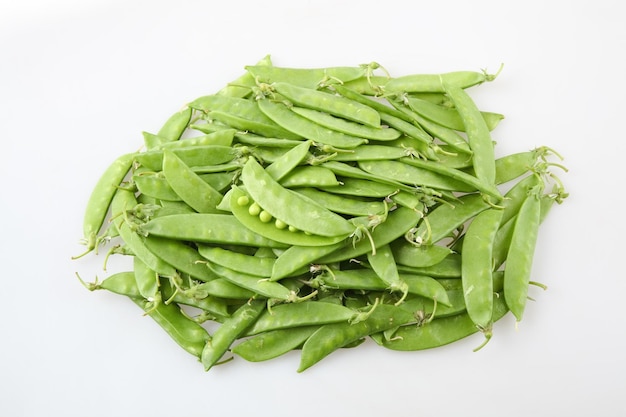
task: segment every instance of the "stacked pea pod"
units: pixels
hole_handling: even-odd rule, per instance
[[[156,134],[144,132],[145,150],[120,156],[101,177],[88,202],[84,222],[86,254],[109,244],[108,255],[132,256],[134,268],[85,285],[91,290],[105,289],[131,298],[184,349],[198,358],[206,370],[228,359],[228,351],[250,361],[267,360],[301,348],[301,372],[339,348],[356,346],[369,337],[379,345],[393,350],[420,350],[444,345],[481,331],[488,342],[494,323],[509,312],[521,321],[531,284],[530,273],[539,226],[554,202],[561,203],[566,194],[550,167],[564,167],[548,159],[557,153],[546,147],[496,158],[491,133],[504,116],[479,110],[468,94],[469,88],[495,79],[495,75],[471,71],[391,77],[377,64],[309,69],[275,67],[267,56],[219,92],[198,98],[170,117]],[[219,324],[210,335],[206,323]]]

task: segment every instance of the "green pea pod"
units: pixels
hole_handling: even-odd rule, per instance
[[[165,123],[158,132],[156,136],[168,142],[178,141],[186,129],[191,118],[192,112],[192,108],[186,107],[181,110],[173,114]]]
[[[355,243],[325,256],[317,261],[321,264],[328,264],[356,258],[373,250],[372,246],[377,247],[388,244],[404,234],[409,230],[414,227],[421,217],[421,214],[409,208],[401,207],[389,214],[386,220],[371,231],[371,240],[367,238],[362,238]]]
[[[389,340],[383,338],[375,339],[386,348],[399,351],[415,351],[429,349],[443,346],[467,337],[480,331],[467,313],[461,313],[456,315],[434,319],[424,326],[402,326],[394,333],[394,337]],[[493,309],[492,318],[494,322],[500,320],[508,311],[504,298],[501,294],[495,294],[493,300]]]
[[[268,99],[258,101],[258,105],[263,113],[278,125],[295,135],[312,141],[337,148],[348,149],[367,143],[367,139],[349,135],[326,128],[315,123],[297,114],[289,109],[284,103],[274,102]]]
[[[198,245],[198,251],[201,256],[212,262],[239,272],[262,277],[270,277],[275,260],[271,258],[265,258],[247,255],[229,250],[220,247],[204,245]]]
[[[289,328],[274,330],[262,333],[250,338],[235,346],[231,351],[249,362],[259,362],[273,359],[289,352],[301,346],[320,326],[305,326],[301,327]]]
[[[295,86],[291,84],[283,82],[277,82],[272,84],[272,88],[282,96],[286,97],[291,102],[302,107],[319,111],[359,123],[372,127],[380,127],[380,117],[377,111],[367,106],[355,101],[343,97],[317,90]]]
[[[118,188],[130,170],[135,154],[132,153],[119,156],[105,171],[99,179],[88,200],[83,220],[83,231],[84,239],[88,252],[96,248],[98,244],[98,240],[97,236],[101,229],[115,194]]]
[[[214,332],[212,338],[208,340],[201,351],[201,361],[206,371],[210,370],[222,357],[228,350],[232,344],[258,317],[262,313],[265,306],[265,302],[261,300],[253,300],[243,305]]]
[[[328,324],[321,327],[307,339],[303,346],[298,372],[302,372],[314,365],[336,350],[357,341],[362,338],[374,333],[415,321],[413,315],[406,311],[397,307],[383,304],[376,306],[367,319],[354,324],[348,323],[342,323]]]
[[[143,235],[148,236],[152,235],[182,241],[188,241],[202,243],[216,243],[258,247],[270,247],[283,248],[287,245],[266,238],[250,230],[240,223],[235,216],[228,214],[209,214],[194,213],[190,214],[176,214],[155,218],[141,225],[138,229]]]
[[[164,330],[165,330],[176,343],[189,353],[200,358],[207,343],[210,339],[208,332],[199,324],[184,315],[177,304],[168,304],[160,303],[156,305],[152,303],[137,299],[131,299]]]
[[[317,68],[294,68],[270,66],[261,66],[257,64],[253,66],[246,66],[246,70],[259,82],[266,83],[285,82],[302,87],[313,89],[318,88],[320,84],[327,83],[338,84],[356,79],[364,75],[364,68],[360,67],[339,67]]]
[[[321,258],[346,246],[345,241],[333,244],[320,246],[301,246],[293,245],[279,255],[274,264],[271,275],[270,280],[275,281],[298,273],[302,267],[307,267]]]
[[[299,230],[321,236],[334,237],[346,237],[355,229],[347,220],[299,194],[289,191],[276,182],[263,168],[257,161],[251,157],[242,170],[241,179],[252,199],[256,203],[274,217]]]
[[[215,213],[219,212],[217,206],[224,196],[201,178],[173,152],[165,150],[163,154],[163,173],[171,188],[183,201],[200,213]]]
[[[401,132],[391,128],[379,126],[374,127],[367,125],[361,124],[335,116],[326,112],[313,109],[293,106],[291,110],[300,115],[322,126],[342,133],[371,140],[382,141],[388,141],[396,139],[401,136]],[[380,118],[377,114],[377,119],[380,120]]]
[[[495,166],[494,145],[488,128],[480,112],[472,99],[462,87],[455,86],[448,83],[443,78],[441,83],[448,95],[454,103],[463,121],[469,144],[472,152],[473,166],[476,174],[476,178],[483,183],[486,187],[492,187],[495,183],[496,173]]]
[[[521,207],[516,219],[505,266],[504,281],[504,295],[507,305],[518,321],[521,321],[526,303],[531,269],[541,216],[541,205],[540,194],[543,187],[539,186],[531,190]]]
[[[340,322],[347,322],[355,316],[355,311],[341,305],[315,301],[304,301],[296,303],[281,304],[273,307],[269,310],[262,313],[252,326],[245,333],[246,336],[257,334],[278,329],[289,328]]]
[[[492,273],[493,255],[493,246],[495,238],[502,216],[502,209],[489,209],[475,216],[468,228],[463,245],[462,258],[462,273],[461,277],[467,310],[469,315],[475,324],[481,329],[490,329],[492,321],[493,301],[493,278]]]

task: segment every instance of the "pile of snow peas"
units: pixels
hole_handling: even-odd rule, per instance
[[[143,149],[122,155],[102,174],[87,203],[84,220],[85,253],[115,255],[132,258],[132,270],[114,273],[101,281],[81,282],[90,290],[107,290],[131,299],[207,370],[238,357],[254,362],[272,359],[300,349],[300,373],[338,349],[354,347],[368,339],[391,350],[414,351],[442,346],[479,332],[484,336],[476,351],[492,338],[493,324],[510,312],[519,323],[527,305],[529,285],[546,286],[530,278],[539,227],[554,203],[560,203],[568,196],[554,169],[565,171],[560,155],[547,146],[504,156],[497,155],[492,133],[504,115],[479,109],[469,94],[477,86],[494,81],[497,75],[481,71],[459,71],[437,74],[416,74],[393,77],[376,62],[352,67],[300,68],[274,66],[268,55],[216,93],[198,97],[171,116],[156,133],[143,132]]]

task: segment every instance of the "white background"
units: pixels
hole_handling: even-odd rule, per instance
[[[625,227],[624,188],[626,65],[626,35],[621,2],[605,0],[533,1],[259,1],[10,1],[0,1],[0,179],[0,416],[168,416],[172,415],[349,416],[626,416],[626,275],[623,268]],[[496,325],[494,339],[478,354],[471,351],[482,341],[479,335],[440,349],[414,353],[388,352],[371,343],[335,353],[302,374],[297,373],[298,353],[257,365],[238,359],[205,373],[200,364],[178,347],[130,301],[106,292],[88,293],[73,275],[78,270],[86,280],[104,276],[101,255],[70,261],[79,251],[84,205],[98,177],[114,158],[142,146],[141,130],[156,131],[170,114],[192,99],[217,90],[268,53],[276,65],[303,67],[381,63],[394,75],[505,67],[498,80],[471,90],[480,107],[507,115],[494,134],[499,156],[547,144],[562,153],[570,172],[560,175],[571,195],[564,204],[555,207],[542,227],[532,277],[548,285],[548,291],[532,290],[537,302],[531,304],[517,332],[510,316]],[[125,263],[112,263],[109,272],[124,270]]]

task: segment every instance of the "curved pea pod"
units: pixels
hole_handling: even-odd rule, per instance
[[[447,237],[467,221],[486,209],[490,207],[479,194],[469,194],[459,198],[458,201],[451,204],[443,204],[430,211],[414,232],[414,236],[422,236],[424,239],[424,243],[436,243]]]
[[[290,109],[299,115],[304,117],[313,122],[325,127],[351,136],[360,137],[370,140],[381,141],[388,141],[396,139],[401,136],[401,132],[385,126],[379,126],[373,127],[335,116],[326,112],[303,107],[294,107]]]
[[[168,142],[178,141],[188,126],[192,113],[192,108],[185,106],[184,108],[174,114],[168,119],[157,133],[157,136]]]
[[[488,128],[485,121],[473,100],[462,87],[456,86],[442,80],[442,85],[445,89],[446,93],[453,102],[464,124],[467,137],[472,154],[473,165],[476,177],[480,181],[487,187],[491,187],[495,184],[496,172],[494,150],[494,145]]]
[[[118,157],[105,171],[99,179],[89,197],[83,219],[83,231],[84,239],[88,252],[96,248],[98,241],[97,236],[103,225],[113,199],[119,186],[130,170],[136,154],[130,153]]]
[[[170,279],[160,279],[160,290],[162,294],[162,299],[167,300],[166,303],[176,303],[180,305],[184,305],[197,308],[214,315],[216,320],[222,320],[230,316],[226,300],[217,297],[212,294],[203,292],[202,286],[207,283],[198,284],[194,284],[194,290],[197,292],[189,293],[186,291],[181,291],[173,285]]]
[[[235,346],[231,351],[249,362],[259,362],[264,361],[278,357],[300,347],[320,326],[305,326],[303,327],[278,329],[262,333],[250,338]]]
[[[286,277],[299,274],[302,268],[307,267],[315,262],[324,256],[336,251],[341,248],[346,246],[345,241],[333,244],[320,246],[292,246],[279,255],[274,264],[270,278],[271,281],[276,281]]]
[[[374,338],[377,342],[388,349],[400,351],[412,351],[423,350],[443,346],[467,337],[478,332],[479,330],[466,312],[452,316],[437,318],[422,326],[402,326],[394,333],[394,337],[388,340],[381,338]],[[492,317],[494,322],[500,320],[508,311],[504,298],[501,294],[496,294],[493,299],[493,310]]]
[[[369,180],[354,178],[346,178],[338,177],[339,183],[340,184],[332,186],[319,186],[317,188],[325,192],[338,195],[343,195],[368,198],[379,198],[383,199],[398,192],[398,188],[392,185],[381,182],[374,182]]]
[[[515,221],[504,270],[504,297],[509,308],[519,322],[522,318],[526,303],[530,277],[541,217],[541,203],[540,194],[543,187],[539,186],[530,191],[528,196],[522,205]]]
[[[154,300],[159,293],[159,278],[157,273],[149,268],[139,257],[134,257],[133,260],[134,270],[137,287],[142,297],[148,300]]]
[[[248,300],[259,295],[252,291],[242,287],[224,278],[217,278],[213,280],[199,284],[199,290],[204,291],[211,296],[218,297],[221,299],[234,300]]]
[[[299,230],[290,230],[286,227],[280,228],[289,224],[281,220],[278,225],[271,219],[265,221],[258,215],[251,214],[252,199],[238,187],[234,186],[231,190],[230,203],[230,207],[231,211],[238,221],[247,228],[260,236],[284,245],[313,246],[325,246],[340,242],[347,238],[347,234],[336,236],[324,236],[316,234],[308,234]]]
[[[224,129],[209,133],[204,135],[185,138],[174,142],[169,142],[161,145],[161,149],[172,149],[185,147],[202,146],[231,146],[237,131],[234,129],[229,129]]]
[[[447,106],[443,106],[421,98],[406,96],[406,104],[415,112],[435,123],[450,129],[461,131],[465,131],[465,125],[457,110],[453,107]],[[496,128],[500,121],[504,119],[504,115],[496,113],[482,111],[480,112],[487,125],[488,129],[492,131]]]
[[[213,280],[217,277],[209,271],[206,266],[201,263],[204,259],[199,254],[197,250],[190,246],[179,240],[164,238],[156,236],[147,236],[142,240],[149,251],[166,263],[179,271],[187,274],[196,279],[203,281],[209,281]]]
[[[369,160],[369,161],[359,161],[359,167],[370,174],[383,178],[417,186],[443,190],[465,192],[475,192],[476,188],[452,178],[430,170],[408,164],[401,160]]]
[[[400,308],[389,305],[382,304],[375,307],[367,319],[354,324],[348,323],[337,323],[324,325],[311,335],[304,344],[302,348],[301,358],[298,372],[302,372],[309,368],[323,359],[336,350],[355,342],[369,335],[391,328],[416,321],[412,314]]]
[[[176,343],[189,353],[200,358],[206,344],[210,337],[207,331],[200,325],[183,314],[177,304],[166,304],[160,303],[156,305],[152,303],[137,299],[131,299],[164,330],[165,330]]]
[[[263,168],[258,162],[250,158],[242,170],[241,179],[252,199],[256,203],[274,217],[299,230],[317,235],[331,237],[345,237],[354,231],[353,226],[344,218],[301,195],[288,190],[275,181]]]
[[[325,286],[329,288],[338,289],[354,290],[383,291],[389,289],[389,284],[381,279],[375,271],[370,269],[339,270],[331,269],[332,273],[325,273],[322,277]],[[422,296],[431,299],[446,305],[450,304],[444,287],[433,278],[415,274],[399,273],[399,280],[406,283],[408,293]]]
[[[173,190],[163,175],[159,174],[137,174],[133,176],[133,182],[141,194],[152,197],[159,200],[172,201],[182,201],[181,197]]]
[[[461,275],[461,254],[453,253],[444,258],[442,261],[431,266],[425,267],[412,267],[398,264],[398,268],[400,272],[429,276],[437,279],[442,278],[460,279]]]
[[[453,252],[452,250],[444,246],[436,245],[425,245],[417,246],[410,243],[405,240],[399,240],[391,244],[394,257],[397,263],[412,267],[429,267],[437,264]]]
[[[268,99],[258,101],[258,105],[265,115],[275,122],[276,124],[289,131],[294,135],[319,143],[332,146],[336,148],[342,148],[349,149],[367,143],[367,139],[344,134],[321,126],[291,111],[284,103],[274,102]]]
[[[227,126],[243,131],[249,131],[263,136],[290,139],[299,139],[301,138],[278,125],[262,112],[256,101],[220,95],[211,95],[198,98],[189,105],[199,110],[205,112],[208,118],[213,121],[217,121]]]
[[[471,154],[470,148],[466,140],[457,132],[447,127],[440,125],[429,120],[414,112],[407,111],[411,116],[415,123],[422,127],[425,131],[433,137],[439,139],[450,146],[455,152],[459,152],[467,154]],[[406,107],[401,107],[402,109],[406,109]]]
[[[201,352],[200,359],[206,371],[210,370],[222,357],[228,350],[232,344],[246,328],[252,324],[262,312],[265,307],[265,302],[261,300],[254,300],[241,306],[231,317],[224,321],[220,327],[214,332],[212,338],[207,341]]]
[[[263,297],[272,299],[283,300],[290,300],[292,297],[292,290],[277,282],[273,282],[265,278],[236,271],[211,262],[207,262],[208,268],[215,274],[243,288],[250,290]]]
[[[275,260],[271,258],[266,258],[248,255],[236,252],[216,246],[198,245],[198,252],[201,256],[211,262],[231,269],[240,272],[252,275],[256,275],[262,277],[266,277],[270,276]]]
[[[408,93],[434,93],[447,92],[442,85],[443,83],[462,89],[481,84],[487,81],[492,81],[498,74],[492,75],[485,72],[467,71],[456,71],[438,74],[414,74],[392,78],[385,85],[385,92]]]
[[[305,141],[297,145],[290,149],[278,159],[265,168],[266,171],[274,180],[279,181],[286,176],[302,162],[308,156],[311,143],[310,141]]]
[[[141,298],[142,296],[137,286],[137,283],[135,279],[135,274],[132,270],[128,272],[120,272],[109,276],[101,282],[90,287],[90,289],[104,289],[116,294],[127,296],[133,298]]]
[[[332,170],[336,175],[348,178],[363,180],[367,180],[373,183],[385,184],[392,187],[396,190],[402,190],[410,192],[414,192],[415,188],[394,180],[383,178],[365,171],[364,170],[346,163],[331,160],[326,162],[321,165]]]
[[[188,166],[193,167],[223,164],[232,161],[235,157],[234,149],[230,146],[209,145],[205,146],[195,146],[175,148],[169,149]],[[163,149],[159,149],[135,154],[135,160],[142,166],[155,172],[162,171],[163,167]]]
[[[351,309],[341,305],[316,301],[303,301],[298,303],[279,304],[264,312],[245,333],[246,336],[253,335],[269,331],[280,329],[341,322],[349,322],[357,313]]]
[[[287,188],[310,187],[329,187],[341,185],[340,184],[333,171],[323,166],[301,166],[295,168],[288,174],[279,181],[281,185]]]
[[[287,245],[266,238],[250,230],[240,223],[233,215],[225,214],[206,214],[195,213],[191,214],[176,214],[154,218],[139,227],[139,231],[146,236],[154,235],[175,240],[203,243],[217,243],[259,247],[272,247],[283,248]]]
[[[364,75],[364,68],[360,67],[339,67],[317,68],[296,68],[254,65],[245,67],[248,72],[259,82],[266,83],[285,82],[302,87],[313,89],[317,88],[323,83],[340,83],[354,80]]]
[[[345,196],[328,193],[315,188],[309,188],[305,187],[294,190],[303,195],[314,200],[333,212],[355,216],[364,216],[382,213],[385,211],[385,204],[380,200],[373,200],[361,198],[352,198]]]
[[[396,146],[379,145],[373,144],[366,145],[363,145],[345,152],[339,153],[331,159],[335,161],[346,162],[368,160],[383,160],[398,159],[410,155],[410,151]]]
[[[415,158],[402,158],[400,161],[410,165],[428,170],[450,178],[451,179],[465,184],[469,187],[486,195],[494,198],[499,202],[502,198],[500,191],[495,186],[495,180],[491,182],[486,182],[482,179],[468,174],[465,172],[431,161],[419,160]]]
[[[462,259],[462,273],[461,278],[467,311],[473,322],[481,329],[490,329],[492,321],[493,301],[493,248],[495,238],[502,216],[502,210],[492,208],[478,214],[469,225],[463,244]]]
[[[409,230],[416,225],[421,217],[421,214],[409,208],[401,207],[389,213],[386,220],[371,231],[371,237],[375,247],[379,247],[387,244],[402,236]],[[353,245],[349,245],[319,259],[319,264],[328,264],[345,260],[356,258],[369,252],[372,250],[372,244],[370,240],[366,238],[362,238]]]
[[[344,97],[313,89],[295,86],[291,84],[283,82],[277,82],[271,85],[274,90],[296,105],[326,113],[371,127],[380,127],[380,117],[378,112],[370,107]]]
[[[180,196],[183,201],[200,213],[215,213],[219,211],[216,207],[223,198],[222,194],[217,191],[200,177],[175,154],[169,150],[165,150],[163,156],[163,174],[174,192]]]

